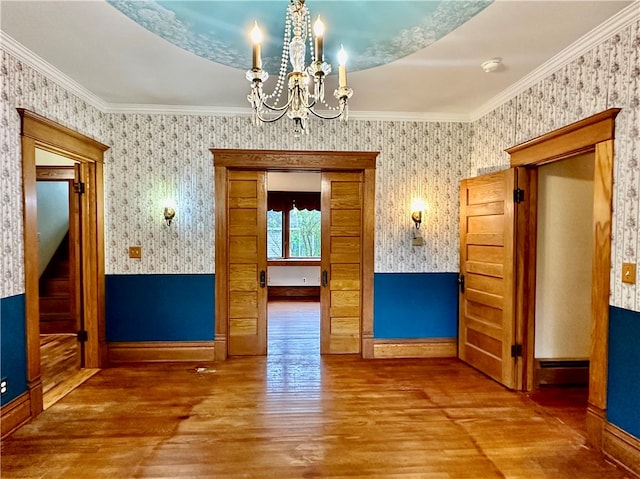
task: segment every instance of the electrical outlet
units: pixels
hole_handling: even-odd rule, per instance
[[[2,378],[1,380],[0,378],[0,395],[4,396],[4,395],[8,393],[8,381],[6,378]]]
[[[129,258],[140,259],[141,259],[141,246],[130,246],[129,249]]]

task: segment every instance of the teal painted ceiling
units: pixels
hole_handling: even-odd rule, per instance
[[[325,60],[337,66],[336,54],[342,43],[348,52],[349,71],[362,70],[389,63],[423,49],[451,32],[491,4],[493,0],[462,1],[458,0],[424,0],[420,1],[308,0],[306,4],[313,20],[320,14],[325,24]],[[263,48],[263,63],[266,70],[276,73],[279,67],[283,40],[285,15],[289,0],[219,1],[175,1],[108,0],[108,3],[148,30],[183,49],[220,64],[242,69],[251,68],[251,45],[249,33],[254,21],[258,21],[265,36]]]

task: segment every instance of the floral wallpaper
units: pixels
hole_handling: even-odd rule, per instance
[[[379,151],[376,178],[376,244],[375,269],[379,272],[457,271],[457,223],[450,218],[457,217],[457,191],[469,147],[470,125],[457,123],[391,122],[354,121],[310,124],[311,133],[296,140],[291,135],[292,125],[286,122],[256,127],[249,118],[175,115],[111,115],[107,121],[105,143],[111,146],[108,163],[105,168],[107,273],[212,273],[214,265],[214,195],[213,158],[208,148],[253,148],[258,149]],[[428,205],[424,225],[425,247],[411,247],[413,228],[410,218],[411,201],[421,191]],[[176,202],[177,216],[169,228],[161,220],[162,200],[171,196]],[[142,245],[142,260],[132,260],[126,256],[129,245]]]
[[[22,178],[19,115],[15,108],[20,107],[28,109],[81,132],[98,140],[102,140],[105,115],[93,106],[89,105],[34,70],[0,49],[1,58],[0,73],[0,186],[2,217],[2,228],[0,232],[0,298],[8,297],[24,292],[23,224],[22,217]]]
[[[615,176],[611,304],[633,310],[640,310],[640,288],[619,282],[622,262],[638,262],[640,207],[637,188],[640,183],[640,25],[638,21],[473,123],[453,123],[386,121],[311,122],[311,133],[297,140],[290,138],[291,124],[283,123],[255,127],[249,118],[190,115],[107,114],[82,101],[2,49],[0,121],[0,181],[2,200],[2,230],[0,234],[0,298],[24,292],[24,267],[22,233],[21,169],[18,107],[27,108],[99,140],[111,147],[105,156],[105,243],[107,274],[131,274],[172,273],[201,274],[214,272],[214,200],[213,159],[208,148],[232,148],[379,151],[376,185],[375,272],[454,272],[458,270],[458,191],[460,179],[508,167],[509,159],[504,149],[607,108],[623,107],[616,124]],[[422,196],[427,206],[420,233],[426,241],[423,247],[410,246],[415,230],[409,216],[414,197]],[[176,202],[177,216],[169,228],[162,219],[163,200],[169,196]],[[142,259],[128,259],[128,246],[142,245]]]
[[[638,190],[640,186],[640,22],[635,22],[508,102],[499,107],[474,123],[469,175],[473,176],[508,167],[509,158],[504,149],[609,108],[623,108],[616,119],[616,133],[614,167],[614,204],[611,285],[611,305],[636,311],[640,310],[640,288],[620,282],[622,262],[638,263],[640,214],[640,200]]]

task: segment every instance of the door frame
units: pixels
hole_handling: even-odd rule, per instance
[[[214,159],[215,192],[215,331],[214,348],[216,361],[227,359],[228,337],[228,288],[227,265],[228,261],[226,237],[227,227],[227,174],[230,169],[274,171],[310,171],[314,172],[331,171],[362,171],[364,179],[363,190],[362,285],[361,332],[361,345],[362,357],[373,358],[373,304],[374,258],[375,173],[376,159],[380,152],[320,151],[262,150],[240,149],[220,149],[210,149]]]
[[[521,167],[529,173],[525,183],[525,201],[518,204],[519,214],[516,253],[517,288],[516,295],[516,320],[517,340],[524,346],[520,378],[522,382],[520,389],[530,390],[533,385],[534,361],[535,291],[537,196],[537,167],[546,164],[581,154],[593,152],[595,156],[593,206],[593,258],[591,290],[591,335],[589,379],[589,392],[587,414],[587,432],[590,441],[600,449],[606,421],[610,280],[613,203],[615,118],[621,109],[612,108],[505,150],[510,156],[511,167]]]
[[[36,175],[36,148],[45,150],[79,162],[85,176],[82,180],[87,184],[86,193],[82,196],[81,231],[83,250],[82,257],[83,293],[83,313],[88,339],[85,345],[85,367],[98,368],[106,364],[104,274],[104,219],[103,154],[110,147],[26,109],[18,108],[21,124],[24,236],[25,304],[25,317],[27,352],[27,381],[30,404],[30,416],[34,417],[43,410],[40,349],[38,249]]]

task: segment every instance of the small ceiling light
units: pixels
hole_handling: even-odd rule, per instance
[[[487,73],[493,72],[499,69],[502,63],[502,59],[500,58],[494,58],[484,62],[481,64],[481,68]]]

